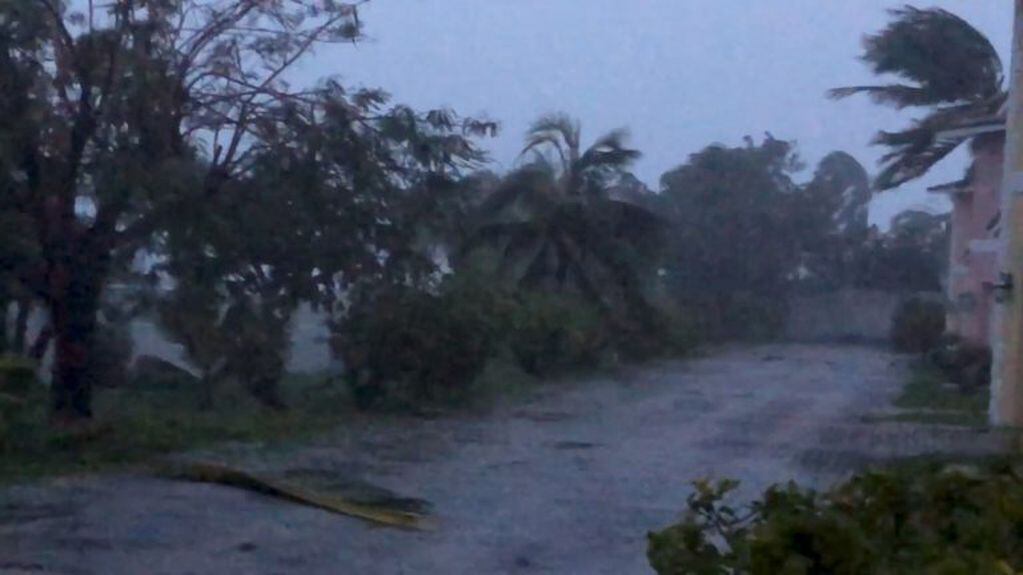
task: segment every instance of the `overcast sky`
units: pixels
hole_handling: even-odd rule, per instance
[[[359,45],[324,49],[299,72],[306,77],[339,74],[346,84],[385,88],[398,101],[420,108],[450,107],[463,114],[487,116],[502,123],[502,134],[486,143],[500,172],[514,164],[526,128],[539,114],[565,110],[582,121],[584,141],[621,125],[631,129],[633,145],[645,154],[635,169],[638,176],[657,190],[659,176],[711,142],[739,145],[746,134],[759,138],[767,130],[778,138],[795,140],[810,169],[827,152],[840,149],[852,153],[872,172],[881,150],[868,144],[878,128],[895,129],[905,124],[914,112],[897,113],[858,97],[836,103],[823,95],[830,87],[871,82],[873,77],[858,59],[863,35],[880,29],[889,20],[885,10],[905,3],[885,0],[415,0],[373,0],[362,12],[370,40]],[[871,220],[885,226],[892,215],[907,207],[945,208],[942,201],[922,191],[929,185],[960,178],[967,156],[961,151],[924,179],[876,198]],[[933,0],[918,7],[941,6],[960,15],[986,34],[1002,54],[1007,68],[1011,30],[1012,0]]]

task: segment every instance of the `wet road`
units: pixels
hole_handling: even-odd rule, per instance
[[[367,482],[432,502],[437,529],[421,534],[372,527],[355,520],[229,488],[125,475],[64,479],[0,491],[0,572],[91,574],[204,574],[339,573],[408,574],[565,573],[596,574],[646,573],[645,534],[677,518],[693,478],[729,476],[741,480],[747,496],[771,483],[793,479],[821,487],[874,460],[912,454],[993,449],[1002,441],[997,435],[960,428],[926,427],[902,423],[864,423],[861,416],[885,407],[904,379],[905,362],[877,348],[810,345],[772,345],[719,350],[704,359],[660,364],[586,381],[548,385],[487,412],[435,418],[361,418],[311,443],[271,452],[250,446],[227,449],[219,455],[276,473],[299,470]]]

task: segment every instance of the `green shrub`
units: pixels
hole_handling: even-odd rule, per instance
[[[698,343],[700,330],[698,320],[694,313],[687,313],[673,305],[641,305],[626,317],[611,322],[611,344],[626,360],[643,361],[660,357],[677,356],[690,352]]]
[[[906,300],[900,304],[893,317],[891,331],[891,341],[894,348],[898,351],[908,353],[923,353],[934,349],[941,341],[945,328],[945,306],[939,302],[914,297]]]
[[[876,574],[935,573],[954,575],[1018,573],[1023,565],[1023,470],[1003,462],[980,467],[930,465],[864,473],[821,495],[792,485],[772,487],[747,508],[737,509],[725,503],[736,482],[697,483],[682,521],[648,537],[648,560],[660,575],[705,574]]]
[[[788,312],[788,301],[781,295],[774,296],[746,291],[679,298],[677,307],[686,311],[687,322],[698,338],[721,341],[734,340],[750,340],[757,341],[774,338],[782,329]]]
[[[19,357],[5,356],[0,358],[0,393],[19,398],[23,398],[33,391],[38,385],[35,372],[36,366],[32,361]]]
[[[365,408],[379,406],[406,406],[422,402],[463,400],[473,381],[482,371],[498,345],[503,326],[500,315],[501,299],[497,293],[472,286],[454,286],[438,294],[402,287],[394,287],[362,297],[352,305],[346,317],[335,325],[334,350],[344,361],[347,381],[359,406]]]
[[[128,368],[133,354],[133,344],[128,323],[115,323],[101,322],[98,326],[92,340],[88,366],[88,373],[95,386],[102,388],[122,387],[129,382]]]
[[[946,336],[941,343],[929,352],[927,358],[930,363],[939,369],[944,377],[959,386],[960,390],[967,393],[975,391],[989,384],[990,380],[992,357],[990,348],[983,345],[969,342],[956,337]]]
[[[585,366],[591,366],[598,362],[602,354],[608,347],[609,340],[607,327],[600,310],[576,295],[541,292],[525,292],[520,294],[512,313],[509,345],[516,359],[525,371],[533,375],[544,376],[562,373]]]
[[[36,378],[35,365],[31,361],[16,357],[0,357],[0,453],[7,451],[19,433],[26,419],[42,400],[43,388]]]

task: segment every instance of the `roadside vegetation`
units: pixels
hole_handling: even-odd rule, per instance
[[[493,173],[483,143],[500,129],[499,122],[446,109],[414,110],[379,89],[345,87],[331,77],[297,88],[282,79],[318,45],[360,43],[366,24],[356,3],[298,0],[286,3],[233,0],[213,8],[201,0],[94,5],[35,0],[0,3],[0,247],[0,354],[0,476],[83,469],[226,440],[282,439],[342,422],[352,409],[416,411],[473,402],[486,394],[608,366],[687,354],[702,343],[775,338],[783,326],[792,294],[860,286],[908,292],[938,288],[946,229],[942,218],[907,211],[884,233],[867,223],[872,184],[865,168],[845,151],[828,154],[807,177],[795,143],[766,134],[734,146],[715,143],[683,158],[651,189],[630,171],[642,151],[630,147],[626,128],[591,136],[571,114],[541,114],[525,135],[520,159],[507,173]],[[293,318],[302,304],[325,316],[339,372],[302,380],[286,373]],[[187,358],[177,366],[133,352],[129,326],[138,317],[154,321]]]
[[[820,494],[791,484],[772,487],[749,505],[733,505],[729,496],[737,486],[736,482],[697,482],[681,522],[648,536],[648,556],[651,566],[660,575],[719,573],[748,574],[789,573],[934,573],[960,574],[987,573],[1016,573],[1023,562],[1023,546],[1017,530],[1023,519],[1023,471],[1017,462],[997,461],[964,464],[930,461],[865,472]]]
[[[941,301],[909,298],[900,306],[892,320],[891,344],[894,349],[910,356],[910,364],[905,386],[892,403],[893,413],[864,416],[868,421],[899,421],[979,427],[986,427],[990,392],[991,351],[985,346],[969,342],[945,333],[945,307]]]
[[[897,9],[890,27],[867,39],[864,60],[879,74],[895,73],[911,85],[857,86],[833,91],[835,98],[865,92],[883,104],[924,107],[928,115],[903,132],[880,132],[878,142],[890,149],[873,184],[865,168],[847,152],[832,151],[806,176],[796,143],[767,134],[736,146],[714,143],[678,160],[652,190],[631,172],[642,151],[630,147],[627,129],[591,135],[566,112],[541,114],[525,135],[519,162],[504,174],[493,173],[483,143],[500,129],[498,122],[445,109],[415,110],[378,89],[346,87],[330,76],[298,88],[283,79],[320,44],[360,43],[365,29],[358,2],[114,1],[101,5],[30,0],[0,4],[0,310],[0,481],[96,469],[226,441],[285,441],[328,429],[361,412],[415,412],[471,403],[486,395],[602,367],[685,355],[706,342],[765,340],[779,335],[794,294],[853,287],[912,293],[939,290],[948,248],[947,217],[911,211],[898,216],[887,232],[868,225],[872,188],[887,189],[918,177],[962,142],[936,139],[940,129],[996,111],[1004,100],[998,55],[977,31],[944,10]],[[659,573],[1012,572],[1023,564],[1019,534],[1023,486],[1014,465],[981,468],[870,472],[820,495],[794,486],[773,489],[746,511],[725,504],[734,483],[698,484],[684,521],[650,537],[650,561]],[[989,352],[943,336],[943,306],[910,298],[894,320],[893,344],[923,359],[897,404],[908,420],[975,424],[984,410]],[[301,377],[286,372],[293,318],[302,304],[324,316],[339,373]],[[127,325],[139,316],[155,321],[186,356],[185,366],[135,355]]]
[[[1009,455],[1003,459],[965,462],[925,460],[900,462],[860,473],[821,494],[792,484],[773,486],[748,505],[737,505],[731,496],[738,484],[732,481],[696,482],[682,520],[648,536],[648,560],[658,574],[877,573],[1018,573],[1023,565],[1023,548],[1017,533],[1023,521],[1023,472],[1017,457]],[[883,105],[923,107],[928,113],[902,132],[880,131],[875,141],[889,149],[873,186],[887,190],[919,177],[967,139],[937,139],[938,132],[962,122],[991,116],[1005,100],[1000,59],[988,40],[965,21],[944,10],[907,7],[891,11],[892,21],[883,31],[865,38],[863,58],[879,76],[893,74],[905,82],[834,89],[831,96],[841,98],[864,92]],[[899,412],[870,419],[973,426],[986,425],[992,353],[987,347],[946,334],[944,301],[909,295],[892,318],[891,347],[914,358],[906,386],[893,402]],[[929,236],[927,217],[915,214],[894,222],[901,230],[895,237]],[[931,242],[932,253],[948,250]]]

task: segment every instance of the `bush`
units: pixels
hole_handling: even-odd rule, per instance
[[[945,328],[945,307],[939,302],[914,297],[902,302],[893,317],[891,332],[891,341],[894,348],[898,351],[908,353],[923,353],[934,349],[941,341]]]
[[[612,322],[611,337],[613,347],[627,359],[640,361],[669,356],[676,356],[690,352],[698,343],[700,330],[696,313],[686,313],[671,304],[643,305],[624,319]]]
[[[720,317],[725,337],[732,338],[760,340],[774,338],[783,328],[787,312],[787,302],[783,296],[771,297],[764,294],[743,291],[732,294],[727,298]]]
[[[677,308],[688,311],[690,329],[703,338],[720,341],[736,340],[759,341],[775,337],[783,329],[788,310],[788,300],[782,295],[773,296],[746,291],[680,298]]]
[[[940,370],[942,374],[950,381],[958,385],[963,392],[973,392],[989,384],[990,380],[992,357],[990,348],[984,345],[968,342],[956,337],[945,337],[940,344],[928,353],[928,361]]]
[[[189,389],[196,389],[200,384],[199,378],[187,370],[165,359],[149,355],[143,355],[135,359],[130,376],[133,388],[172,390],[184,388]]]
[[[525,371],[533,375],[546,376],[561,373],[597,363],[608,346],[608,332],[600,310],[583,300],[580,296],[559,293],[527,292],[520,295],[511,317],[510,347],[516,359]]]
[[[18,436],[28,413],[40,403],[43,388],[36,379],[35,366],[31,361],[15,357],[0,357],[0,454],[10,448],[12,440]]]
[[[124,387],[129,381],[128,369],[133,353],[133,343],[127,323],[115,323],[101,322],[97,327],[92,340],[88,368],[89,376],[96,387],[107,388]]]
[[[454,286],[438,295],[405,287],[391,287],[383,291],[364,296],[353,304],[344,320],[335,324],[334,350],[344,361],[347,381],[359,406],[363,408],[382,406],[406,406],[420,402],[462,400],[473,381],[483,370],[488,359],[494,354],[502,329],[501,314],[502,300],[498,293],[473,286]]]
[[[695,493],[688,498],[688,511],[681,522],[648,536],[648,560],[660,575],[702,574],[923,573],[959,574],[1016,573],[1023,567],[1023,470],[1002,462],[981,467],[932,465],[862,474],[822,495],[793,485],[772,487],[746,510],[735,509],[724,503],[736,482],[697,483]]]

